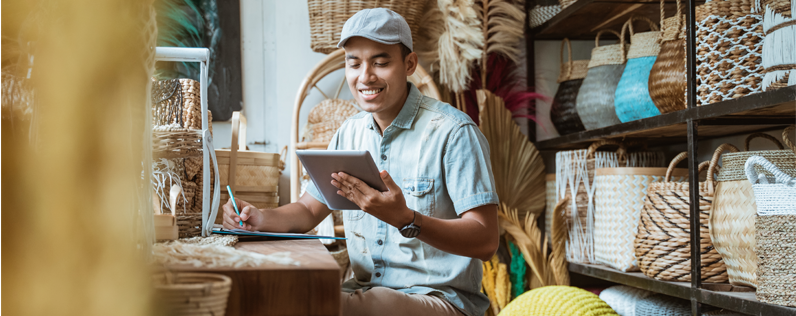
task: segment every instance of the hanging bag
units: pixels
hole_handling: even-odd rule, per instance
[[[572,48],[569,40],[565,38],[562,42],[561,47],[561,61],[560,71],[558,79],[559,86],[552,103],[550,111],[550,117],[553,124],[560,135],[565,135],[586,130],[585,129],[577,112],[576,105],[576,100],[583,81],[586,76],[588,68],[589,60],[572,60]],[[565,63],[563,53],[566,44],[568,55],[568,59]]]
[[[681,1],[676,0],[676,14],[672,17],[664,19],[664,1],[661,0],[660,6],[661,18],[661,37],[660,52],[650,72],[649,81],[649,92],[652,100],[661,113],[667,113],[686,109],[686,54],[685,14],[682,14]]]
[[[642,17],[632,17],[623,28],[623,36],[626,28],[630,30],[631,36],[631,42],[627,56],[627,62],[615,94],[615,108],[617,116],[622,123],[645,118],[660,115],[660,112],[650,97],[648,81],[650,73],[660,50],[659,38],[660,32],[657,25],[649,19]],[[652,31],[637,33],[633,32],[632,20],[639,20],[648,22]]]
[[[621,123],[616,114],[614,107],[614,95],[625,66],[626,58],[624,40],[619,33],[611,30],[600,30],[595,39],[595,47],[592,51],[592,58],[589,63],[587,73],[577,97],[576,108],[583,124],[587,130],[600,128],[615,125]],[[619,43],[610,45],[600,46],[599,41],[601,35],[606,32],[610,32],[620,38]]]

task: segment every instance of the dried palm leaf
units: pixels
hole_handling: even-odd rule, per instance
[[[496,294],[497,267],[499,263],[497,255],[493,255],[492,259],[487,262],[483,262],[482,292],[486,294],[490,302],[490,308],[494,315],[497,315],[499,312],[499,305],[497,301]]]
[[[556,204],[550,227],[551,231],[550,234],[552,242],[552,251],[548,259],[551,273],[554,277],[556,285],[569,285],[569,276],[567,268],[566,255],[566,242],[568,231],[564,212],[569,201],[569,197],[565,197]]]
[[[486,86],[487,60],[487,55],[492,54],[497,54],[504,55],[510,59],[515,63],[519,62],[518,58],[520,53],[519,44],[524,35],[525,12],[513,0],[481,0],[476,3],[475,7],[479,18],[482,22],[481,26],[485,43],[482,49],[481,64],[481,69],[483,86]]]
[[[496,190],[501,201],[506,203],[508,207],[523,210],[519,218],[524,220],[527,214],[541,214],[545,205],[545,199],[544,164],[539,152],[526,136],[522,134],[517,124],[513,121],[511,112],[506,109],[501,98],[486,90],[477,90],[479,109],[480,129],[490,144],[490,157],[496,186]]]
[[[547,260],[546,247],[542,245],[542,241],[537,237],[541,237],[541,232],[534,233],[539,230],[536,226],[536,215],[532,214],[526,218],[525,224],[519,218],[519,213],[517,209],[509,207],[504,203],[501,203],[498,214],[500,226],[509,234],[514,238],[519,249],[531,269],[529,276],[529,281],[532,289],[535,283],[541,286],[550,285],[547,281]]]
[[[473,0],[431,0],[421,21],[422,27],[418,34],[418,47],[417,52],[420,58],[430,63],[430,71],[438,77],[440,85],[446,86],[451,92],[456,93],[463,91],[470,79],[469,66],[476,60],[481,58],[484,39],[480,26],[480,21],[475,9]]]

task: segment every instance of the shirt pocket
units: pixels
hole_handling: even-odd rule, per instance
[[[402,187],[408,207],[424,215],[432,216],[434,212],[435,197],[434,192],[434,179],[421,177],[419,178],[404,178]]]
[[[345,219],[349,221],[357,221],[361,220],[364,216],[365,212],[361,210],[347,210],[343,211],[345,214]]]

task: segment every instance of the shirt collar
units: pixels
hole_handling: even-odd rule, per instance
[[[408,96],[400,112],[390,125],[397,128],[406,129],[410,129],[418,112],[422,95],[416,86],[412,82],[407,82],[408,90]],[[371,113],[371,122],[368,127],[374,129],[376,125]]]

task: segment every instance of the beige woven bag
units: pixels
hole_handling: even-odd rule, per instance
[[[791,150],[784,150],[782,144],[774,138],[766,134],[754,133],[746,139],[746,151],[754,138],[764,138],[772,140],[781,150],[753,151],[738,152],[736,148],[732,147],[732,152],[725,154],[722,160],[722,168],[718,176],[715,198],[710,220],[710,235],[718,252],[722,255],[727,266],[730,283],[737,285],[756,287],[757,254],[755,249],[755,223],[756,205],[752,185],[745,176],[744,165],[748,158],[755,155],[765,157],[785,173],[791,176],[796,176],[796,154]],[[783,132],[783,139],[789,147],[794,148],[788,133],[793,130],[795,126],[791,126]],[[769,175],[763,168],[759,172]]]

